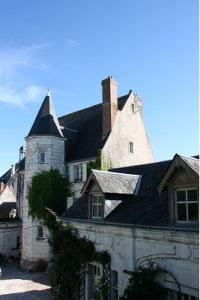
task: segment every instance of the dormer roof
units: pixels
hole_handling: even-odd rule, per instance
[[[63,137],[62,131],[61,131],[56,114],[54,108],[49,91],[45,98],[38,113],[31,129],[28,135],[28,137],[38,135],[42,135],[42,136],[46,135],[48,136],[49,135],[59,137]]]

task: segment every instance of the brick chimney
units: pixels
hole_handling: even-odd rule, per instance
[[[101,81],[102,87],[102,94],[103,108],[102,125],[103,123],[102,134],[104,138],[112,129],[115,119],[117,112],[118,107],[117,98],[117,89],[118,83],[111,77],[113,76],[109,76],[109,77]]]

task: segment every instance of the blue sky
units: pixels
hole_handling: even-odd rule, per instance
[[[12,164],[18,160],[18,149],[23,143],[48,88],[52,89],[53,99],[58,116],[101,102],[101,80],[110,75],[117,79],[119,86],[119,96],[131,89],[139,94],[143,100],[145,123],[156,160],[164,160],[172,157],[176,152],[188,155],[192,155],[198,153],[198,0],[103,0],[99,1],[89,0],[58,0],[21,0],[17,1],[7,0],[0,0],[0,133],[1,137],[0,148],[0,175]]]

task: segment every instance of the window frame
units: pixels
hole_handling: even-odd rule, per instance
[[[44,151],[39,151],[38,154],[38,163],[41,164],[45,164],[46,162],[46,152]],[[44,155],[44,160],[41,159],[41,155]]]
[[[134,152],[134,145],[133,141],[129,141],[129,153],[133,154]]]
[[[83,180],[83,164],[77,164],[73,166],[73,174],[74,182],[82,182]],[[79,176],[76,176],[77,175]]]
[[[98,194],[91,194],[90,201],[91,214],[91,218],[94,219],[98,220],[103,219],[104,207],[104,197],[102,195]],[[93,211],[93,208],[95,205],[96,207],[97,214],[95,216],[93,213],[94,209]],[[96,199],[97,197],[97,203],[93,203],[95,197]]]
[[[37,226],[37,235],[36,239],[39,240],[44,240],[45,239],[44,234],[44,228],[41,224]],[[40,232],[41,229],[42,235]]]
[[[111,269],[111,300],[115,300],[114,297],[114,293],[112,292],[116,291],[117,293],[117,300],[119,299],[118,288],[118,272],[115,270]],[[116,273],[116,278],[117,278],[116,282],[113,281],[114,275],[113,277],[113,273]]]
[[[199,202],[198,195],[198,188],[196,187],[191,187],[187,188],[188,187],[184,188],[179,188],[175,189],[175,214],[176,222],[181,223],[198,223],[198,217],[197,220],[190,220],[189,217],[189,213],[188,204],[197,204],[197,206]],[[179,220],[178,217],[178,205],[181,204],[185,204],[186,206],[186,220]],[[197,200],[195,201],[188,201],[188,191],[190,191],[191,190],[196,190],[197,192]],[[185,201],[177,201],[177,192],[179,192],[180,191],[184,191],[185,193]]]

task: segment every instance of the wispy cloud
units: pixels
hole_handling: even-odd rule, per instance
[[[39,45],[34,45],[29,47],[11,48],[0,48],[0,101],[20,106],[24,106],[25,103],[33,101],[39,100],[42,95],[44,95],[44,90],[45,90],[42,86],[35,84],[26,78],[26,71],[30,71],[32,69],[46,70],[47,66],[40,61],[38,57],[38,53],[46,46],[43,44]],[[31,83],[27,84],[28,80]],[[21,89],[18,89],[20,85]]]
[[[64,41],[67,45],[72,46],[76,46],[78,43],[78,41],[74,39],[64,39]]]
[[[18,91],[9,87],[1,86],[0,87],[0,100],[1,102],[5,102],[10,104],[17,105],[23,107],[26,103],[30,102],[37,101],[44,95],[45,91],[45,90],[43,87],[35,85],[31,85],[27,87],[22,91]]]

